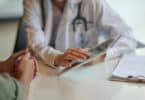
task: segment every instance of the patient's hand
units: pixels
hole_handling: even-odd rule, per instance
[[[20,61],[15,67],[13,75],[21,84],[23,84],[26,90],[26,94],[28,95],[29,86],[31,82],[34,78],[35,77],[38,70],[38,65],[35,59],[36,58],[32,58],[30,53],[29,52],[27,53],[22,57]]]
[[[22,56],[28,52],[27,48],[26,50],[21,51],[14,54],[10,56],[7,60],[3,61],[0,62],[0,73],[7,73],[11,75],[13,72],[14,66],[17,61],[18,58]]]
[[[34,77],[35,77],[38,70],[38,65],[36,60],[34,59],[36,58],[32,58],[31,55],[27,49],[22,51],[21,51],[14,54],[7,59],[7,60],[0,62],[0,73],[7,73],[11,75],[11,76],[15,78],[22,84],[23,84],[26,91],[26,95],[28,95],[28,92],[30,83]]]

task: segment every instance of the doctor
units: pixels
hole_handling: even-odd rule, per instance
[[[85,59],[89,56],[87,52],[82,48],[91,48],[98,44],[100,40],[106,40],[112,38],[117,39],[113,45],[107,48],[105,59],[106,60],[118,57],[132,51],[136,48],[136,42],[134,38],[132,30],[128,27],[124,21],[109,7],[105,0],[24,0],[24,22],[26,26],[26,30],[28,39],[28,45],[31,50],[46,63],[52,67],[63,66],[67,67],[71,66],[71,61],[79,59]]]

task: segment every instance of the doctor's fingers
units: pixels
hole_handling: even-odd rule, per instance
[[[73,56],[79,59],[87,59],[87,56],[83,54],[76,51],[72,51],[74,52],[66,53],[66,55],[68,55]]]
[[[63,59],[66,60],[70,61],[79,60],[79,58],[75,56],[68,54],[69,55],[65,55],[67,56]]]
[[[67,55],[71,55],[77,57],[77,58],[86,59],[89,57],[88,53],[83,51],[84,50],[77,49],[73,49],[72,48],[68,49],[65,53]]]
[[[81,49],[83,48],[79,48],[76,50],[82,53],[86,56],[89,57],[90,56],[89,53],[90,48],[85,48]]]
[[[71,67],[72,66],[70,62],[71,61],[64,60],[61,64],[61,66],[67,67]]]

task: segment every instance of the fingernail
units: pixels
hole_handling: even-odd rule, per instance
[[[87,59],[87,57],[84,57],[84,59]]]
[[[29,52],[29,48],[26,48],[26,51]]]
[[[28,51],[28,49],[25,49],[25,53],[29,52]]]
[[[68,67],[71,67],[72,65],[70,63]]]

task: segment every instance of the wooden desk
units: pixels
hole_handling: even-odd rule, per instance
[[[144,100],[145,98],[145,94],[144,96],[145,90],[145,84],[141,84],[117,82],[109,81],[109,77],[110,77],[112,72],[119,60],[113,60],[103,63],[97,64],[93,66],[83,67],[69,71],[61,76],[57,76],[57,75],[54,70],[51,70],[45,66],[41,65],[41,72],[44,74],[41,74],[32,82],[31,87],[29,100]]]
[[[0,60],[6,59],[6,58],[10,56],[13,51],[14,46],[17,33],[18,28],[18,24],[19,22],[17,19],[16,21],[12,21],[8,22],[4,21],[0,21]]]

